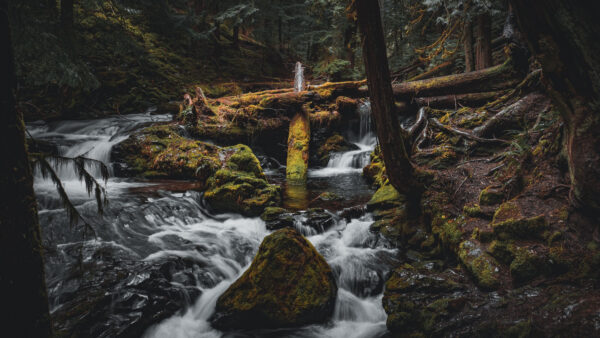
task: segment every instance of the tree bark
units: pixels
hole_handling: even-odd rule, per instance
[[[1,32],[6,47],[2,49],[6,77],[1,85],[2,111],[0,126],[1,144],[2,149],[0,165],[0,190],[3,196],[0,211],[0,286],[3,312],[3,330],[9,334],[13,333],[25,337],[50,337],[52,333],[48,304],[41,244],[41,234],[37,214],[37,207],[33,187],[33,179],[25,144],[25,129],[22,116],[15,108],[15,99],[14,94],[16,82],[12,51],[10,30],[7,13],[7,0],[1,0],[0,18]]]
[[[475,70],[479,70],[487,68],[492,66],[492,59],[491,36],[491,18],[489,14],[482,14],[477,17],[476,35],[477,43],[476,41],[475,62]]]
[[[63,32],[67,37],[71,37],[74,33],[73,29],[74,23],[74,0],[61,0],[61,10],[60,21]]]
[[[548,92],[560,110],[566,125],[565,149],[568,156],[568,162],[572,187],[571,192],[571,199],[574,205],[579,207],[597,217],[600,211],[600,132],[600,56],[600,25],[596,17],[600,7],[596,1],[581,1],[573,2],[554,0],[536,0],[524,1],[510,0],[521,30],[528,43],[531,52],[541,64],[543,71],[543,80]]]
[[[464,27],[463,45],[464,49],[465,59],[465,72],[470,72],[474,71],[473,43],[472,22],[465,22]]]
[[[362,35],[362,47],[368,84],[369,95],[379,143],[382,150],[387,175],[392,186],[400,193],[406,195],[409,208],[416,206],[420,197],[418,184],[414,178],[414,169],[410,162],[408,153],[404,141],[405,137],[398,121],[395,108],[382,25],[378,1],[366,0],[356,0],[355,2],[358,18],[358,22]]]
[[[235,25],[233,28],[233,45],[236,49],[239,48],[239,35],[240,29],[239,25]]]

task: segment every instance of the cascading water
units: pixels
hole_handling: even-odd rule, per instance
[[[300,92],[304,90],[304,68],[300,62],[297,62],[295,66],[294,90],[296,92]]]
[[[247,269],[264,237],[270,233],[260,218],[245,218],[234,214],[211,215],[203,205],[201,193],[191,190],[193,182],[161,181],[142,181],[133,179],[111,178],[107,185],[109,203],[102,216],[97,215],[94,198],[88,196],[83,185],[64,167],[60,172],[69,195],[83,217],[95,227],[97,237],[82,242],[81,233],[69,229],[68,220],[52,183],[36,177],[35,186],[40,211],[39,216],[45,243],[52,248],[46,255],[47,284],[52,313],[56,315],[98,298],[108,300],[86,306],[99,308],[90,336],[115,336],[144,321],[145,316],[169,318],[146,330],[145,337],[223,337],[225,333],[214,330],[207,321],[215,310],[216,298]],[[332,268],[339,288],[334,315],[330,324],[308,326],[294,329],[258,332],[237,332],[235,336],[348,337],[377,337],[386,332],[386,315],[381,305],[383,283],[397,252],[386,247],[368,228],[373,222],[369,214],[349,222],[336,218],[333,226],[323,233],[307,232],[306,219],[299,217],[296,225],[323,255]],[[166,121],[171,117],[140,114],[87,121],[68,121],[29,125],[28,129],[34,138],[54,143],[63,155],[84,156],[108,162],[112,146],[124,139],[136,128],[153,121]],[[362,105],[360,133],[357,144],[374,144],[369,125],[367,105]],[[91,279],[97,283],[76,279],[79,252],[84,264],[93,264]],[[175,294],[184,302],[192,298],[192,294],[201,295],[182,313],[177,315],[172,305]],[[87,294],[94,291],[98,292],[92,298]],[[165,291],[169,297],[159,298]],[[171,276],[165,283],[164,274]],[[339,183],[346,189],[347,183]]]
[[[370,154],[375,147],[377,140],[372,128],[371,117],[371,106],[369,101],[365,101],[360,103],[358,107],[358,113],[360,117],[359,134],[355,135],[351,134],[350,140],[358,147],[358,149],[342,153],[338,153],[332,154],[326,168],[309,171],[309,176],[316,177],[325,177],[338,174],[343,174],[357,172],[361,172],[363,167],[369,164]]]

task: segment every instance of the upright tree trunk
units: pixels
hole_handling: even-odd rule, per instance
[[[479,70],[493,66],[492,65],[492,59],[491,36],[491,19],[490,15],[486,14],[482,14],[477,17],[476,34],[475,68],[477,70]]]
[[[387,175],[391,183],[398,192],[406,195],[409,208],[413,209],[418,205],[419,193],[418,185],[414,178],[413,171],[405,145],[404,138],[397,117],[391,83],[379,6],[379,2],[371,0],[356,0],[355,3],[358,16],[358,22],[362,35],[362,47],[368,84],[369,95],[378,138],[382,151]]]
[[[61,0],[61,11],[60,20],[62,29],[64,34],[68,37],[72,37],[73,33],[74,19],[74,0]]]
[[[345,56],[346,60],[350,62],[350,68],[354,70],[355,62],[355,54],[354,52],[356,48],[354,41],[355,41],[355,34],[357,29],[356,24],[353,19],[349,24],[344,33],[344,44]]]
[[[233,45],[235,48],[239,48],[239,35],[240,29],[239,25],[235,25],[233,28]]]
[[[473,30],[471,22],[464,22],[464,31],[463,42],[465,58],[465,72],[470,72],[474,71],[473,43]]]
[[[0,0],[0,19],[1,31],[5,46],[2,50],[5,77],[1,83],[1,98],[2,112],[0,124],[1,145],[2,149],[0,165],[0,191],[2,198],[0,205],[0,280],[1,303],[3,320],[3,330],[8,336],[15,335],[26,337],[50,337],[52,333],[49,313],[41,243],[41,236],[33,187],[33,180],[25,143],[25,129],[22,116],[15,108],[15,100],[14,93],[16,80],[13,60],[10,31],[7,12],[7,0]]]
[[[543,79],[548,91],[560,110],[566,125],[566,140],[565,144],[570,173],[572,202],[598,217],[600,210],[600,41],[600,25],[596,17],[600,6],[596,1],[531,0],[526,1],[510,0],[521,30],[528,43],[530,50],[540,63],[544,74]]]

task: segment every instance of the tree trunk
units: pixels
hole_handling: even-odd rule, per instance
[[[387,175],[393,187],[400,193],[404,194],[407,198],[408,207],[412,209],[417,206],[420,197],[418,185],[414,177],[414,170],[410,162],[409,155],[405,146],[404,137],[396,115],[385,44],[379,6],[379,2],[370,0],[355,0],[358,22],[362,35],[362,47],[373,117],[375,121],[377,134],[383,157]]]
[[[33,179],[25,144],[25,130],[22,116],[15,108],[15,99],[14,94],[16,82],[12,51],[10,31],[7,13],[7,0],[2,0],[0,12],[1,33],[4,37],[5,46],[2,50],[6,77],[1,86],[2,104],[2,119],[0,129],[2,151],[0,165],[0,190],[3,196],[0,206],[0,270],[0,289],[2,293],[2,300],[4,331],[26,337],[50,337],[52,333],[48,304],[41,244],[41,236],[37,213],[37,207],[33,187]]]
[[[61,13],[60,17],[61,27],[64,34],[68,37],[73,37],[74,15],[74,0],[61,0]]]
[[[344,44],[345,56],[346,60],[350,62],[350,69],[354,69],[355,65],[355,55],[354,51],[356,50],[354,40],[355,42],[355,34],[357,29],[356,24],[353,20],[350,21],[344,32]]]
[[[560,110],[566,125],[566,137],[565,148],[567,154],[572,187],[571,196],[573,204],[598,217],[600,210],[600,132],[600,56],[600,25],[596,17],[600,6],[594,1],[581,1],[573,2],[554,0],[536,0],[524,1],[510,0],[521,30],[528,43],[530,50],[540,63],[543,70],[543,80],[549,93]]]
[[[477,40],[476,44],[475,61],[475,70],[479,70],[487,68],[492,66],[491,32],[491,17],[487,14],[482,14],[477,17],[476,38]]]
[[[233,45],[236,49],[239,48],[239,35],[240,29],[239,25],[235,25],[233,28]]]
[[[465,22],[464,27],[464,33],[463,42],[465,58],[465,72],[470,72],[474,71],[473,43],[473,39],[472,26],[471,22]]]

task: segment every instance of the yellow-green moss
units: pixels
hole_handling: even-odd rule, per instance
[[[491,223],[495,234],[502,239],[509,239],[540,238],[545,230],[549,227],[544,215],[528,218],[510,219],[497,223]]]
[[[401,205],[405,200],[404,196],[398,193],[396,189],[390,184],[386,184],[378,189],[367,204],[367,208],[370,210],[380,209],[384,209],[396,207]]]
[[[293,183],[301,183],[306,182],[307,176],[309,151],[310,131],[310,124],[305,113],[301,112],[296,114],[290,123],[290,126],[288,140],[288,148],[286,172],[287,180]]]
[[[493,187],[489,186],[482,190],[479,197],[479,204],[482,205],[493,205],[501,203],[504,199],[504,194],[500,191]]]
[[[264,239],[251,265],[242,276],[229,287],[219,298],[216,305],[216,315],[212,321],[218,327],[236,328],[273,327],[287,327],[327,321],[333,313],[337,287],[330,268],[324,259],[309,242],[295,230],[287,228],[275,232]]]

